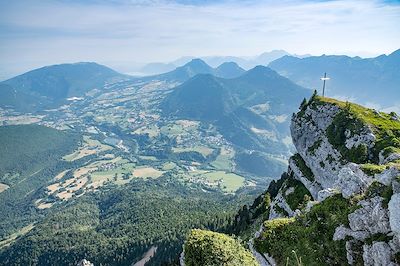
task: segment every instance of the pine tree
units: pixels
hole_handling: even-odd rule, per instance
[[[301,103],[300,108],[302,111],[307,105],[307,101],[305,97]]]

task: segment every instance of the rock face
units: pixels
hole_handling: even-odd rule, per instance
[[[383,151],[382,150],[379,154],[379,163],[381,164],[385,164],[391,161],[397,160],[400,159],[400,153],[393,153],[387,156],[387,157],[385,156]]]
[[[389,202],[389,207],[390,227],[392,231],[398,235],[400,235],[400,193],[395,193],[391,198]]]
[[[301,110],[292,117],[291,129],[292,139],[298,153],[290,158],[287,175],[300,182],[307,190],[311,196],[310,200],[302,203],[298,210],[293,201],[296,196],[298,200],[302,195],[296,187],[288,187],[289,181],[285,181],[271,201],[269,212],[269,220],[284,217],[291,217],[310,212],[317,205],[334,195],[340,194],[344,199],[348,199],[349,204],[353,204],[347,215],[347,220],[345,224],[337,224],[331,239],[345,244],[347,263],[351,265],[355,264],[359,265],[361,260],[366,265],[397,265],[400,251],[400,173],[400,154],[395,152],[390,153],[376,150],[378,138],[385,134],[377,131],[380,126],[372,125],[358,117],[368,114],[374,115],[381,119],[387,119],[384,114],[357,106],[353,107],[361,114],[352,113],[347,103],[341,103],[335,100],[317,97],[302,105]],[[400,125],[393,124],[397,129],[396,141],[400,141]],[[317,232],[317,234],[324,234],[327,232]],[[381,149],[386,148],[379,143]],[[391,146],[389,150],[397,150]]]
[[[349,162],[346,166],[340,169],[338,174],[337,179],[334,184],[334,187],[340,191],[345,198],[349,198],[351,196],[355,194],[359,194],[367,188],[371,181],[371,179],[360,169],[358,165]]]
[[[82,260],[78,262],[77,266],[94,266],[94,264],[89,261],[85,259],[82,259]]]
[[[282,191],[279,191],[277,195],[271,203],[271,209],[269,219],[273,219],[281,217],[283,217],[285,214],[289,216],[293,216],[294,214],[294,212],[290,207],[286,201],[286,200],[282,194]],[[279,210],[283,210],[284,211],[279,211]]]
[[[352,213],[348,215],[349,223],[350,228],[354,231],[365,231],[372,235],[380,233],[386,234],[390,231],[389,218],[389,214],[387,209],[382,206],[383,198],[378,196],[367,200],[361,200],[358,204],[361,208],[357,209]]]
[[[318,199],[319,195],[319,192],[323,190],[322,186],[317,182],[310,180],[303,174],[301,170],[297,165],[294,159],[290,157],[289,162],[289,172],[293,173],[294,177],[298,180],[303,183],[305,187],[309,190],[311,194],[314,199]]]
[[[329,189],[337,189],[347,198],[366,189],[371,180],[356,164],[350,162],[346,162],[338,149],[331,144],[327,135],[327,129],[341,110],[338,106],[331,104],[325,104],[316,108],[311,105],[301,112],[293,116],[291,126],[291,131],[293,142],[299,154],[315,176],[315,182],[312,184],[305,184],[315,199],[318,192],[316,189],[324,190]],[[344,133],[348,137],[345,142],[345,146],[349,149],[363,145],[367,145],[368,148],[372,148],[375,137],[370,128],[366,126],[361,129],[355,135],[351,136],[348,130]],[[297,169],[292,168],[294,164],[290,164],[292,170],[296,173],[297,179],[303,182],[304,180],[298,173]]]
[[[400,176],[400,171],[398,168],[394,167],[389,167],[389,168],[383,171],[382,173],[378,174],[375,175],[375,179],[379,182],[383,184],[388,186],[389,185],[393,182],[395,178]],[[395,190],[395,188],[392,189]],[[396,194],[396,191],[395,192]]]
[[[351,135],[351,131],[346,129],[345,134],[347,138],[345,142],[345,145],[347,149],[351,149],[351,148],[360,146],[361,144],[366,145],[371,148],[374,146],[374,141],[375,143],[376,138],[372,131],[370,127],[366,126],[362,128],[361,128],[359,134]]]
[[[340,162],[341,156],[339,152],[330,144],[326,136],[326,130],[340,110],[339,107],[328,105],[316,110],[307,106],[303,113],[298,113],[292,117],[291,130],[292,139],[297,151],[306,164],[317,178],[315,181],[324,189],[333,186],[341,166]],[[323,168],[321,165],[323,163]]]
[[[387,243],[383,242],[376,242],[371,245],[364,245],[363,248],[363,257],[364,265],[369,266],[393,266],[398,265],[392,261],[392,259],[393,255],[392,255],[390,246]]]

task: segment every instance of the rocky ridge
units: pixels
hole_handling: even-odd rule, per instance
[[[393,114],[388,115],[356,105],[314,95],[308,102],[303,102],[300,111],[292,116],[291,131],[293,141],[298,153],[290,158],[287,176],[268,207],[268,220],[263,223],[263,232],[255,240],[255,247],[267,257],[273,256],[279,264],[287,260],[301,258],[307,261],[307,252],[295,248],[305,246],[305,243],[298,243],[293,247],[294,257],[283,254],[274,254],[274,250],[270,248],[274,241],[286,241],[282,234],[291,234],[291,238],[301,237],[302,229],[296,228],[296,224],[304,226],[305,230],[313,224],[320,224],[323,218],[327,224],[331,222],[329,217],[310,218],[308,214],[317,208],[322,209],[330,203],[324,203],[329,197],[331,202],[336,199],[347,204],[347,213],[342,214],[343,222],[333,221],[331,231],[332,245],[341,244],[337,248],[338,252],[345,251],[346,263],[353,265],[398,265],[400,248],[400,191],[399,187],[400,171],[399,153],[400,125]],[[298,187],[288,185],[292,179],[300,181],[312,197],[301,199],[305,194],[290,197]],[[336,261],[327,255],[320,261],[322,265],[329,265],[329,260]],[[324,210],[330,215],[335,215],[334,210]],[[293,198],[301,201],[293,205]],[[322,217],[323,212],[315,212]],[[322,231],[315,233],[330,234]],[[310,259],[311,264],[318,263]],[[276,218],[287,219],[281,221]],[[278,220],[281,224],[277,225]]]
[[[354,104],[320,97],[315,94],[308,101],[304,100],[298,113],[293,115],[291,123],[291,134],[297,153],[290,158],[287,172],[283,173],[281,179],[271,182],[267,190],[255,200],[251,206],[244,206],[235,217],[232,233],[248,240],[249,249],[260,265],[400,265],[400,122],[396,113],[386,114]]]

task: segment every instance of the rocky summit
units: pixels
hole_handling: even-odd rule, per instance
[[[249,248],[260,265],[398,265],[400,260],[400,121],[395,113],[386,114],[351,103],[318,96],[314,94],[308,101],[304,100],[298,113],[293,114],[290,128],[293,142],[298,152],[290,158],[287,172],[283,173],[281,179],[272,182],[264,193],[258,197],[250,207],[244,206],[237,215],[231,232],[248,241]]]

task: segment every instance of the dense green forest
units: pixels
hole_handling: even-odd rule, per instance
[[[4,126],[0,127],[0,177],[7,173],[19,172],[21,175],[36,171],[44,166],[45,163],[55,158],[59,158],[63,155],[73,150],[79,140],[79,136],[66,131],[61,131],[51,128],[31,124],[33,125],[26,125]],[[2,180],[3,181],[12,183],[14,181]]]
[[[225,195],[217,193],[204,192],[201,186],[189,188],[182,184],[173,181],[173,177],[164,176],[158,179],[144,181],[140,179],[135,180],[125,186],[108,186],[96,193],[91,193],[68,203],[49,215],[40,223],[8,249],[4,249],[0,255],[1,265],[28,265],[35,264],[74,265],[84,257],[97,265],[129,265],[140,259],[143,254],[153,246],[157,247],[156,256],[150,261],[154,265],[176,261],[183,244],[183,240],[189,229],[194,228],[205,228],[218,231],[227,231],[232,223],[231,218],[236,211],[237,206],[249,200],[252,196],[248,195],[244,196]]]
[[[144,253],[153,247],[158,249],[149,263],[153,265],[167,264],[176,262],[182,249],[183,240],[190,229],[200,228],[223,232],[232,232],[233,217],[239,207],[252,201],[261,190],[243,187],[234,194],[224,194],[203,184],[193,184],[189,186],[171,173],[167,173],[157,179],[134,179],[123,186],[111,183],[67,201],[55,201],[54,206],[48,209],[38,209],[35,203],[38,198],[47,198],[46,187],[57,174],[68,169],[74,169],[92,162],[94,156],[88,156],[72,161],[62,160],[63,156],[72,152],[82,143],[81,135],[68,131],[61,131],[37,125],[0,127],[2,155],[0,182],[10,187],[0,194],[0,265],[74,265],[84,257],[97,265],[129,265],[141,259]],[[176,155],[180,159],[189,160],[209,159],[196,152],[184,152]],[[69,178],[73,173],[69,170],[63,179]],[[17,233],[15,242],[12,233]],[[210,154],[210,159],[214,158],[216,154]]]
[[[44,212],[35,208],[33,201],[40,192],[40,188],[62,170],[67,168],[66,162],[61,160],[62,156],[74,150],[79,144],[81,137],[77,134],[36,125],[20,125],[16,126],[0,126],[0,182],[10,187],[0,194],[0,240],[21,227],[36,221]]]

